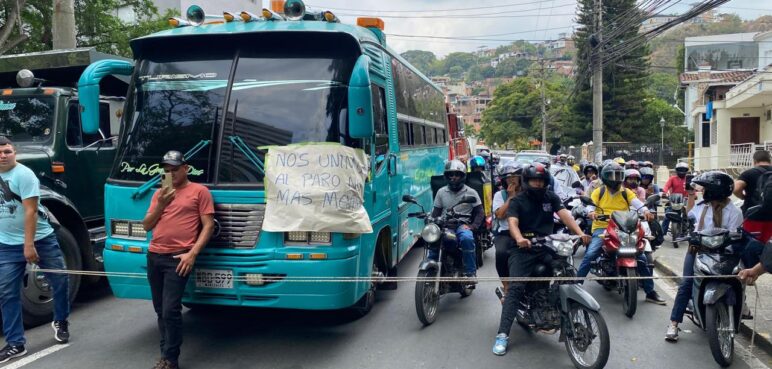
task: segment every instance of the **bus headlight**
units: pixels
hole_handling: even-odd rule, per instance
[[[141,221],[119,220],[114,219],[110,221],[111,227],[111,236],[115,238],[119,238],[141,240],[147,240],[147,231],[145,231],[144,226]]]
[[[433,243],[439,240],[441,235],[441,231],[439,227],[435,224],[428,224],[422,229],[421,236],[424,241],[428,243]]]

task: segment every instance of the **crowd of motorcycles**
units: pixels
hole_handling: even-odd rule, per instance
[[[573,258],[581,245],[579,237],[573,234],[555,217],[554,235],[531,239],[533,246],[546,248],[550,257],[534,270],[527,284],[524,305],[528,309],[516,315],[516,322],[527,331],[559,333],[559,342],[563,342],[575,367],[581,369],[604,368],[609,356],[610,339],[606,323],[600,312],[600,305],[576,278],[576,270]],[[734,356],[734,336],[738,332],[745,299],[744,285],[735,277],[713,278],[717,276],[737,275],[741,267],[740,256],[732,250],[732,245],[752,235],[721,229],[693,233],[694,225],[688,218],[684,196],[676,194],[668,197],[655,194],[646,199],[645,204],[650,210],[667,205],[666,217],[671,221],[670,231],[673,248],[684,242],[696,249],[694,288],[686,314],[698,327],[707,332],[713,357],[722,366],[730,366]],[[616,291],[621,297],[624,315],[633,318],[636,312],[639,281],[637,270],[645,254],[646,268],[654,268],[652,255],[664,242],[664,238],[656,221],[648,222],[635,209],[598,216],[599,220],[607,221],[608,225],[603,235],[602,253],[591,265],[591,272],[606,291]],[[431,209],[422,209],[407,216],[424,220],[424,227],[420,235],[425,251],[419,270],[415,288],[415,307],[418,318],[425,327],[436,321],[440,297],[454,292],[466,297],[473,293],[475,287],[464,278],[461,253],[454,230],[462,220],[454,210],[457,205],[475,202],[474,197],[467,197],[435,219],[431,216]],[[592,234],[587,206],[595,206],[599,214],[605,214],[588,196],[573,196],[562,201],[585,234]],[[489,216],[484,230],[475,233],[478,266],[482,266],[482,253],[493,246],[493,233]],[[403,201],[421,207],[412,195],[403,195]],[[428,258],[430,248],[439,252],[439,256],[436,261]]]

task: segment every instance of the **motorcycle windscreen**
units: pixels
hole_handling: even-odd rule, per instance
[[[638,214],[634,211],[629,211],[625,212],[621,211],[616,211],[612,213],[612,219],[620,230],[626,233],[631,233],[637,230],[638,224]]]

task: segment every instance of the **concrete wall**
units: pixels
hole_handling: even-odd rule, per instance
[[[758,69],[763,70],[767,66],[772,64],[772,34],[770,36],[757,40],[759,47],[759,60]]]

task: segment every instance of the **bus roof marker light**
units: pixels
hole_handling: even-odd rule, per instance
[[[285,17],[289,20],[296,21],[301,20],[304,18],[306,11],[306,7],[302,0],[289,0],[284,3],[284,13]]]
[[[205,22],[206,16],[204,9],[197,5],[191,5],[186,12],[186,17],[189,23],[194,26],[199,26]]]
[[[331,23],[338,23],[340,22],[338,18],[330,11],[323,11],[322,14],[324,20]]]
[[[243,19],[240,17],[236,17],[235,13],[230,12],[226,11],[223,11],[223,17],[226,23],[229,22],[238,21]]]
[[[380,30],[380,31],[384,31],[384,23],[382,19],[373,17],[358,17],[357,20],[357,25],[361,27],[370,28],[376,28]]]
[[[272,10],[267,8],[263,8],[262,11],[262,15],[264,19],[269,20],[284,20],[284,17],[280,14]]]
[[[240,14],[241,19],[245,22],[246,22],[258,21],[262,19],[258,16],[250,12],[246,11],[242,11]]]
[[[189,26],[190,24],[188,21],[177,17],[173,17],[168,19],[168,22],[170,26],[175,27],[180,27]]]

